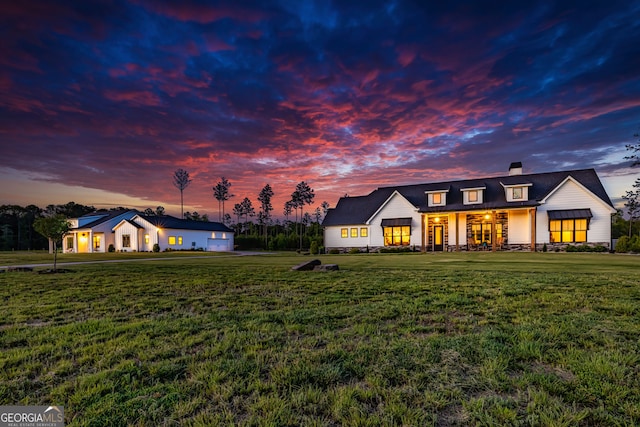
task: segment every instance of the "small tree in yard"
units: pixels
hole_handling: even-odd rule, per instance
[[[56,271],[57,267],[57,244],[70,229],[71,225],[65,217],[61,215],[54,215],[56,216],[42,217],[35,220],[33,226],[36,231],[53,242],[54,262],[53,271]]]

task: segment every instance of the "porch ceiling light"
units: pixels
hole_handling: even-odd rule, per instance
[[[434,221],[436,222],[440,222],[440,218],[438,217],[436,217]]]
[[[488,220],[489,219],[491,218],[491,215],[489,214],[487,214],[483,217]]]

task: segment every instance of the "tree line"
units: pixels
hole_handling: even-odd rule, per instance
[[[320,223],[330,205],[325,201],[312,212],[305,212],[305,206],[310,206],[315,198],[315,192],[306,181],[302,181],[297,184],[289,199],[283,206],[284,221],[274,220],[273,215],[274,207],[272,201],[275,193],[270,184],[266,183],[257,196],[259,206],[255,207],[249,197],[245,197],[239,202],[234,204],[231,212],[235,218],[235,223],[231,213],[226,212],[225,203],[236,196],[231,192],[232,183],[224,176],[212,187],[213,197],[218,203],[218,221],[235,229],[237,245],[243,248],[288,249],[300,249],[311,246],[312,240],[321,245]],[[192,181],[189,172],[181,168],[175,171],[172,178],[174,186],[180,191],[181,201],[181,211],[183,213],[184,191]],[[289,219],[294,214],[295,222]],[[188,212],[182,215],[187,217]]]

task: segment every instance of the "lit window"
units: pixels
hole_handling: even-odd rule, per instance
[[[169,236],[168,239],[168,244],[171,245],[175,245],[176,243],[176,237],[174,236]]]
[[[468,201],[472,203],[478,201],[478,190],[472,190],[468,191]]]
[[[484,243],[491,244],[492,242],[492,223],[476,223],[471,225],[471,236],[475,244],[480,244]],[[503,237],[503,229],[501,223],[496,223],[496,238],[498,239],[498,243]]]
[[[145,234],[144,237],[145,244],[149,244],[150,240],[150,238],[149,234]]]
[[[72,236],[68,236],[66,241],[67,243],[67,249],[73,249],[74,247],[74,238]]]
[[[523,188],[521,187],[516,187],[512,189],[513,191],[512,198],[515,200],[522,199],[523,197]]]
[[[348,229],[346,228],[342,228],[341,231],[341,237],[343,238],[347,238],[348,236]]]
[[[384,227],[383,230],[385,246],[408,246],[410,243],[410,226],[396,226],[394,227]]]
[[[351,228],[350,230],[350,234],[352,238],[357,238],[358,236],[358,229],[356,228]]]
[[[567,219],[563,220],[550,220],[549,226],[550,234],[550,243],[562,243],[585,242],[587,241],[587,219]]]
[[[360,227],[360,237],[368,237],[368,229],[366,227],[362,227],[361,229]]]
[[[127,248],[131,247],[131,239],[130,235],[126,234],[124,235],[122,235],[122,246],[123,248]]]
[[[182,245],[183,244],[183,240],[182,236],[179,236],[178,239],[178,245]]]
[[[101,245],[101,237],[99,236],[94,236],[93,239],[94,246],[94,250],[96,250],[100,249]]]
[[[432,200],[433,204],[436,205],[442,204],[442,194],[440,193],[434,193],[432,196],[433,199]]]

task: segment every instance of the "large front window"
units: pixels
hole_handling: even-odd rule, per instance
[[[491,223],[477,223],[471,225],[472,238],[475,244],[480,244],[484,243],[491,244],[492,242]],[[499,243],[503,236],[503,229],[501,223],[496,223],[496,237]]]
[[[387,227],[383,227],[384,239],[385,246],[408,246],[410,243],[410,226],[389,226]]]
[[[585,242],[587,241],[587,218],[583,219],[574,219],[550,220],[549,228],[550,230],[550,243],[562,243]]]

